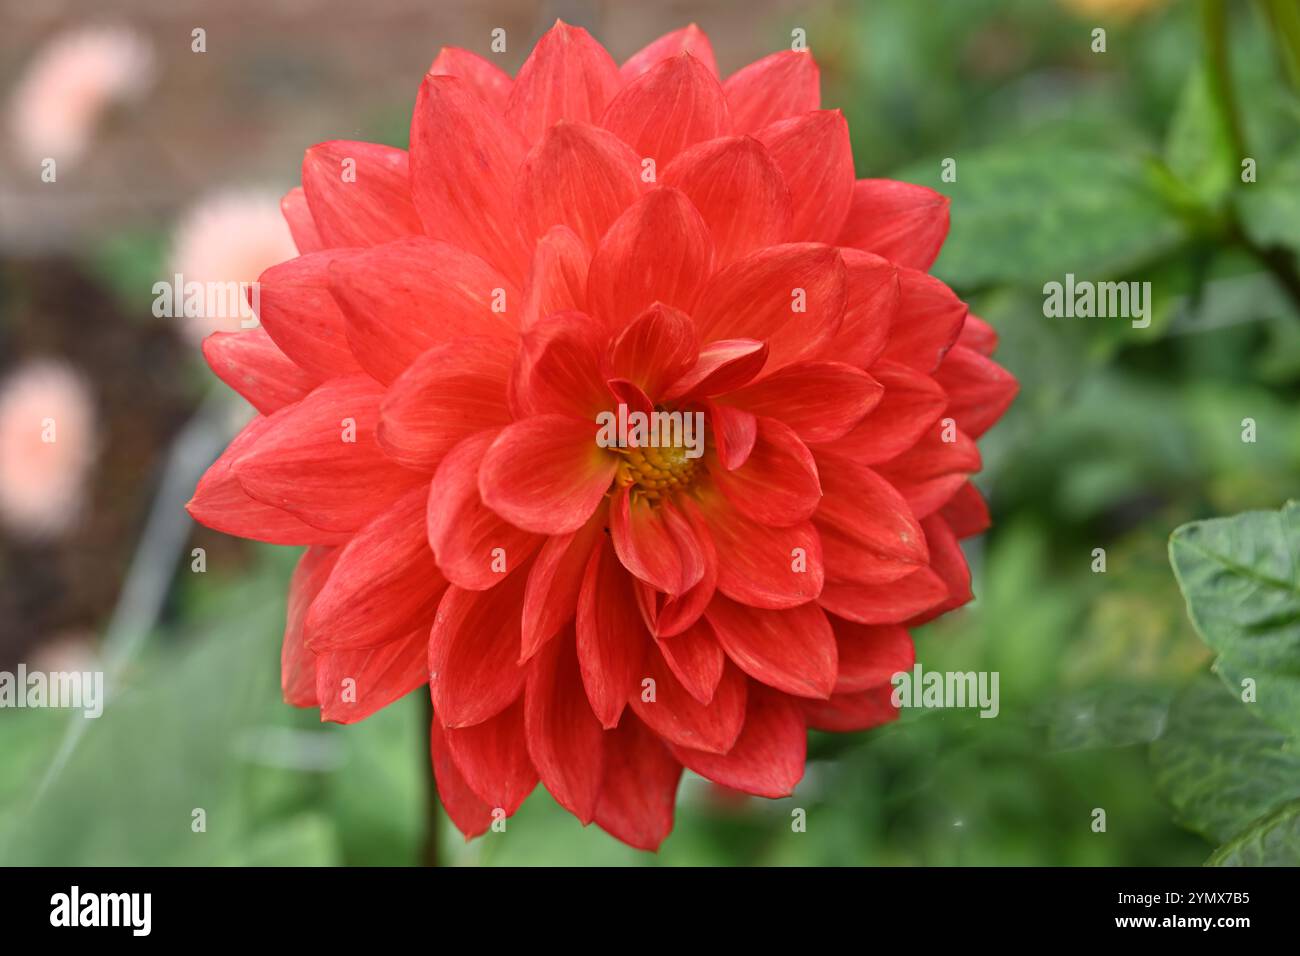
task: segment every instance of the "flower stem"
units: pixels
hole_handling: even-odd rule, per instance
[[[435,867],[439,865],[438,843],[440,823],[440,808],[438,792],[431,757],[433,709],[431,697],[426,691],[424,698],[425,731],[422,736],[423,744],[422,763],[424,767],[427,790],[425,798],[425,833],[419,861],[422,866]]]

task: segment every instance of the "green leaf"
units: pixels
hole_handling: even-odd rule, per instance
[[[1283,806],[1266,818],[1260,821],[1217,850],[1207,861],[1207,865],[1218,866],[1294,866],[1300,864],[1300,800],[1295,800]]]
[[[961,289],[1002,282],[1038,288],[1071,272],[1083,279],[1097,280],[1118,274],[1160,255],[1179,240],[1181,227],[1160,199],[1142,159],[1135,155],[1053,143],[1024,145],[1015,142],[958,157],[955,183],[940,182],[940,163],[936,161],[902,170],[894,178],[926,185],[952,197],[950,234],[933,271],[939,278]]]
[[[1063,751],[1121,747],[1153,741],[1163,732],[1171,695],[1165,688],[1137,685],[1110,684],[1079,691],[1068,695],[1056,703],[1048,725],[1049,745],[1053,750]]]
[[[1177,529],[1170,538],[1170,558],[1192,622],[1206,643],[1219,654],[1215,669],[1238,692],[1244,679],[1254,680],[1260,715],[1290,735],[1300,732],[1300,505],[1292,500],[1279,512],[1248,512],[1232,517],[1193,522]]]
[[[1239,160],[1233,153],[1230,135],[1213,100],[1209,81],[1204,70],[1198,67],[1192,73],[1185,85],[1167,135],[1165,146],[1165,161],[1170,170],[1196,200],[1206,205],[1216,205],[1231,186]]]
[[[1243,184],[1238,208],[1245,230],[1255,242],[1266,247],[1280,244],[1300,252],[1300,161],[1293,160],[1277,164],[1261,161],[1257,171],[1257,182]]]
[[[1300,798],[1300,756],[1290,738],[1259,718],[1252,709],[1208,675],[1191,685],[1174,700],[1165,734],[1150,747],[1157,786],[1173,804],[1177,821],[1216,843],[1226,841],[1289,799]]]

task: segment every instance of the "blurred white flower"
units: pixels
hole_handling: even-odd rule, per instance
[[[71,527],[84,508],[88,473],[96,452],[95,413],[90,387],[84,376],[59,360],[27,360],[0,382],[0,520],[13,534],[33,541],[56,537]]]
[[[203,315],[186,315],[184,298],[174,304],[174,312],[188,337],[196,341],[215,331],[238,331],[241,327],[241,313],[225,290],[233,283],[252,285],[266,268],[297,256],[297,250],[280,209],[279,195],[253,190],[231,191],[216,194],[199,202],[183,215],[174,234],[170,263],[171,273],[164,281],[174,284],[176,274],[187,289],[197,282],[203,293]],[[252,323],[251,312],[245,308],[243,317]],[[239,289],[240,303],[246,290]]]
[[[134,30],[121,26],[93,26],[77,28],[58,34],[36,53],[17,83],[10,100],[10,126],[19,156],[35,164],[48,157],[62,163],[75,163],[84,154],[104,113],[113,104],[133,99],[144,93],[154,80],[154,52],[148,40]]]

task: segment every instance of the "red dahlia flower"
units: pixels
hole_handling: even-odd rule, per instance
[[[947,230],[947,200],[917,185],[855,178],[847,126],[840,112],[820,110],[818,69],[808,52],[778,52],[720,80],[708,39],[693,26],[661,38],[619,67],[587,32],[559,23],[542,38],[514,80],[471,52],[444,49],[422,81],[407,151],[361,142],[326,142],[306,152],[302,183],[282,203],[301,254],[261,276],[259,329],[210,337],[203,350],[214,371],[260,411],[201,481],[189,510],[204,525],[259,541],[308,546],[293,578],[282,659],[285,698],[342,723],[359,720],[428,681],[434,705],[432,759],[443,804],[467,836],[484,832],[496,811],[512,814],[540,780],[562,806],[636,847],[655,848],[670,830],[682,766],[730,788],[771,798],[790,794],[803,773],[807,727],[848,732],[892,720],[889,677],[914,663],[909,628],[970,600],[969,575],[957,540],[987,527],[987,509],[967,478],[981,466],[975,441],[1010,404],[1016,382],[988,358],[996,337],[944,284],[926,275]],[[601,413],[702,415],[705,433],[693,449],[678,430],[656,445],[599,442]]]

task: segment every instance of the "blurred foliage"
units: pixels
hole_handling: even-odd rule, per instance
[[[996,720],[969,711],[912,712],[871,734],[811,736],[807,777],[794,797],[773,802],[740,797],[686,775],[673,833],[656,856],[632,850],[565,813],[540,788],[502,832],[466,844],[444,819],[438,843],[445,864],[899,864],[1152,865],[1294,861],[1300,839],[1300,775],[1293,724],[1264,721],[1208,674],[1212,657],[1233,688],[1245,668],[1266,688],[1265,663],[1280,681],[1297,681],[1294,610],[1280,615],[1277,660],[1230,628],[1223,569],[1192,573],[1187,531],[1173,541],[1187,594],[1210,650],[1197,637],[1167,558],[1169,532],[1192,520],[1278,507],[1295,493],[1300,464],[1300,294],[1295,258],[1300,246],[1300,18],[1294,2],[1171,2],[1113,22],[1038,0],[946,0],[839,5],[759,27],[775,48],[803,25],[824,71],[824,102],[848,115],[860,176],[899,176],[952,196],[952,233],[935,268],[1000,333],[999,358],[1023,383],[1017,404],[981,444],[994,529],[968,544],[976,602],[917,632],[918,656],[927,670],[998,671],[1002,706]],[[283,594],[292,555],[260,548],[249,566],[183,577],[165,625],[44,793],[34,794],[69,721],[55,712],[9,712],[0,719],[0,861],[51,863],[417,863],[427,805],[423,704],[418,693],[355,727],[322,726],[279,703],[276,681]],[[1125,319],[1045,318],[1041,286],[1071,273],[1082,279],[1152,282],[1152,325],[1136,329]],[[91,256],[107,276],[151,275],[161,252],[157,238],[129,231]],[[403,141],[406,103],[365,120],[384,139]],[[193,808],[207,809],[207,833],[190,832]],[[1091,30],[1106,27],[1107,52],[1091,52]],[[793,810],[807,811],[807,833],[792,832]],[[1255,160],[1256,182],[1242,182],[1242,159]],[[943,181],[943,159],[956,159],[956,181]],[[1106,831],[1093,832],[1094,810],[1106,811]],[[1256,441],[1243,441],[1243,419],[1255,421]]]

